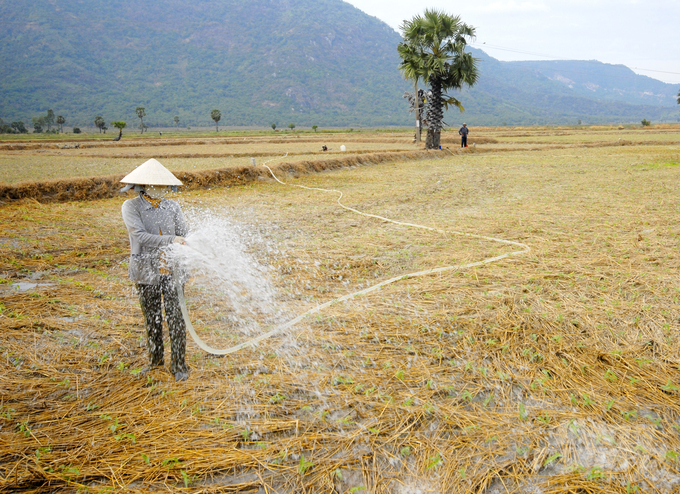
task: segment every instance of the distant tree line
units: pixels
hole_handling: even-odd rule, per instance
[[[31,119],[34,130],[32,131],[35,133],[55,133],[55,134],[63,132],[63,126],[66,122],[66,119],[61,115],[56,115],[52,109],[49,109],[46,114],[35,117]],[[55,126],[55,128],[51,127]]]
[[[14,121],[9,124],[5,123],[0,117],[0,134],[17,134],[28,133],[28,129],[26,129],[24,122],[20,121]]]
[[[45,132],[50,133],[59,133],[63,132],[63,126],[66,122],[66,119],[61,115],[56,115],[52,109],[49,109],[45,115],[36,116],[31,119],[34,133],[41,133]],[[13,133],[19,134],[24,133],[29,133],[23,121],[15,121],[7,124],[0,118],[0,133],[10,134]]]
[[[143,119],[146,115],[145,107],[139,106],[135,108],[135,112],[140,121],[139,126],[141,134],[148,130],[148,125],[144,123]],[[97,115],[94,119],[95,127],[99,129],[100,134],[105,133],[108,128],[105,120],[102,115]],[[119,137],[122,136],[122,129],[126,127],[126,123],[123,121],[114,121],[109,124],[120,130]],[[179,127],[180,117],[178,116],[174,116],[173,120],[175,125]]]
[[[135,108],[135,112],[140,121],[139,127],[141,134],[148,130],[148,125],[144,123],[143,119],[146,115],[146,108],[139,106]],[[108,129],[105,118],[101,115],[97,115],[94,119],[94,124],[97,129],[99,129],[100,134],[103,133],[105,134]],[[111,126],[119,130],[119,135],[113,140],[120,140],[122,137],[122,131],[127,125],[126,121],[118,120],[118,121],[109,122]],[[179,127],[180,117],[178,116],[174,116],[173,120],[175,125]]]
[[[61,115],[55,116],[54,112],[50,109],[47,114],[32,118],[34,133],[40,133],[45,132],[56,133],[63,132],[63,126],[67,120]],[[9,124],[0,119],[0,134],[25,133],[29,132],[23,121],[16,121]],[[94,126],[98,129],[100,134],[105,133],[109,128],[106,123],[105,118],[101,115],[96,115],[93,120]],[[146,116],[145,107],[137,107],[135,111],[140,121],[140,130],[142,133],[148,129],[147,125],[143,123],[143,117]],[[109,124],[120,131],[115,140],[120,140],[122,136],[122,131],[127,125],[125,121],[114,121]],[[218,123],[221,119],[221,111],[214,108],[211,112],[211,118],[215,123],[216,127],[216,131],[219,131]],[[180,116],[174,116],[173,120],[175,125],[179,128]],[[296,127],[296,123],[289,123],[288,127],[292,132]],[[73,133],[82,133],[78,127],[73,127]],[[312,130],[317,133],[318,125],[312,125]],[[271,128],[276,131],[277,123],[272,123]],[[56,128],[52,128],[56,123]]]

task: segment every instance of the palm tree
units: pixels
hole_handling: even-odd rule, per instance
[[[443,115],[444,107],[455,106],[463,111],[463,106],[459,100],[444,92],[453,89],[461,89],[464,85],[471,86],[477,82],[478,75],[476,60],[471,54],[464,51],[467,44],[467,39],[475,37],[475,28],[463,23],[459,16],[452,16],[437,10],[426,9],[423,16],[417,15],[410,21],[404,21],[401,27],[404,42],[400,43],[398,50],[403,61],[400,67],[408,79],[421,79],[430,84],[429,109],[427,117],[428,125],[428,133],[426,143],[427,149],[438,149],[440,144],[440,135],[443,124]]]
[[[136,107],[135,111],[136,111],[138,118],[140,118],[140,125],[141,133],[145,132],[144,131],[143,117],[146,116],[145,109],[144,107]]]
[[[124,121],[115,121],[110,123],[112,126],[119,129],[119,134],[115,139],[114,137],[114,141],[120,141],[122,137],[122,134],[123,130],[126,126],[126,122]]]
[[[47,115],[45,118],[45,122],[47,126],[47,130],[49,131],[51,130],[51,126],[54,124],[55,120],[55,114],[53,110],[48,108]]]
[[[101,116],[96,116],[94,120],[94,123],[97,128],[99,128],[101,134],[105,126],[105,121],[103,117]]]
[[[216,127],[216,132],[218,132],[218,123],[221,118],[221,112],[217,109],[213,109],[211,112],[211,119],[215,121]]]

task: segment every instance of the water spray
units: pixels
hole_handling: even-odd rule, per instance
[[[399,225],[441,233],[486,240],[513,246],[521,249],[467,264],[433,268],[397,276],[381,282],[365,289],[334,299],[311,309],[282,325],[277,326],[271,330],[237,345],[224,349],[214,349],[204,342],[197,334],[190,320],[184,297],[183,288],[174,269],[174,277],[181,309],[185,323],[190,335],[199,347],[208,353],[215,355],[225,355],[234,353],[247,347],[254,347],[259,343],[294,326],[310,315],[318,313],[330,306],[336,304],[365,295],[393,283],[411,278],[421,277],[454,270],[459,271],[499,261],[503,259],[527,253],[531,250],[527,245],[519,242],[487,236],[451,230],[445,230],[413,223],[403,222],[377,215],[366,213],[345,205],[341,201],[344,192],[337,190],[312,187],[286,183],[279,179],[267,164],[273,160],[269,160],[259,166],[265,167],[279,184],[327,193],[338,194],[336,202],[342,208],[359,215],[377,219]],[[251,163],[255,166],[255,160],[251,157]],[[273,159],[281,159],[286,157],[287,153],[282,157]]]

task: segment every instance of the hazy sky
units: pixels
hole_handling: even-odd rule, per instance
[[[365,12],[382,20],[397,30],[402,21],[424,12],[425,8],[436,8],[461,17],[463,21],[477,28],[477,38],[471,45],[482,49],[495,58],[502,60],[538,60],[561,59],[596,60],[609,63],[626,65],[637,72],[663,81],[680,85],[680,0],[474,0],[460,1],[430,0],[423,2],[400,0],[344,0]]]

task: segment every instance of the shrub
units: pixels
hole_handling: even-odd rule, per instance
[[[646,120],[648,119],[643,119],[641,122],[641,123],[643,127],[647,127],[651,125],[651,121]]]
[[[81,133],[81,129],[77,127],[73,127],[73,132],[74,134],[78,134]]]

